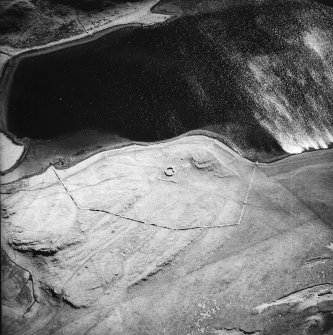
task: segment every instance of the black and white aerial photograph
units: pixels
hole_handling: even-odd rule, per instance
[[[0,0],[0,162],[1,230],[1,333],[5,335],[333,335],[333,0]]]

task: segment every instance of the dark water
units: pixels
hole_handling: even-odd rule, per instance
[[[278,151],[282,148],[289,152],[298,152],[311,147],[325,147],[332,141],[333,79],[332,41],[333,31],[332,27],[333,17],[332,10],[318,5],[294,4],[281,5],[249,6],[216,13],[184,18],[156,27],[122,29],[91,42],[62,50],[22,59],[15,73],[8,108],[8,127],[15,135],[41,139],[50,138],[79,129],[102,129],[133,140],[154,141],[170,138],[194,129],[208,129],[226,136],[243,148],[257,150]]]

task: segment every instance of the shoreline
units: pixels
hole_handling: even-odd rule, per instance
[[[39,168],[38,170],[32,170],[29,172],[23,166],[24,174],[19,173],[20,165],[8,173],[1,175],[0,180],[3,185],[24,180],[43,173],[51,166],[59,170],[64,170],[72,167],[96,155],[110,151],[115,151],[124,149],[135,150],[135,147],[142,148],[149,147],[152,149],[157,149],[164,144],[188,138],[190,142],[192,137],[200,137],[216,141],[224,146],[234,154],[245,160],[258,165],[264,168],[267,166],[278,166],[286,163],[291,159],[296,159],[296,162],[311,158],[314,155],[320,157],[327,154],[332,155],[333,153],[333,148],[314,150],[308,151],[295,155],[287,153],[279,156],[259,161],[250,159],[245,156],[243,151],[238,148],[232,143],[219,134],[204,130],[193,130],[178,136],[156,142],[143,142],[127,140],[98,147],[92,148],[88,148],[82,149],[83,153],[78,155],[77,153],[64,157],[60,158],[59,155],[55,155],[54,160],[47,160],[43,161],[37,160]],[[28,150],[20,163],[24,164],[25,158],[28,154]],[[20,175],[11,175],[11,173],[15,173],[15,170]],[[62,135],[62,140],[66,140],[66,135]],[[29,153],[33,155],[35,153]]]
[[[25,58],[32,57],[65,49],[92,42],[107,35],[122,29],[141,28],[152,26],[159,26],[178,18],[174,15],[171,15],[162,22],[147,24],[136,22],[112,25],[97,31],[74,36],[73,38],[62,40],[48,44],[27,49],[20,50],[10,56],[4,66],[0,80],[0,99],[1,103],[0,110],[0,127],[3,132],[18,142],[26,144],[26,152],[29,148],[30,138],[19,138],[7,129],[6,119],[7,105],[14,73],[21,60]],[[104,147],[99,150],[91,152],[75,161],[70,164],[66,164],[61,168],[67,168],[102,151],[117,149],[124,147],[136,145],[143,146],[152,146],[176,140],[180,138],[192,136],[203,136],[217,140],[223,143],[242,157],[251,161],[256,161],[247,157],[246,153],[229,140],[220,134],[202,129],[195,129],[174,137],[160,141],[154,142],[142,142],[129,140],[124,143],[113,144],[109,147]],[[260,159],[260,163],[267,164],[282,160],[293,155],[286,153],[276,157]],[[156,1],[156,3],[150,10],[156,6],[161,1]],[[43,168],[38,174],[44,172]],[[27,153],[20,161],[22,161]]]
[[[107,35],[122,29],[132,29],[163,25],[178,18],[174,15],[167,15],[155,13],[152,10],[160,3],[164,1],[155,1],[150,1],[155,4],[149,9],[151,17],[156,15],[160,17],[164,17],[164,20],[159,22],[137,22],[134,21],[129,23],[117,24],[120,20],[127,20],[134,15],[132,12],[127,16],[118,18],[114,22],[107,25],[103,28],[90,32],[86,32],[75,36],[47,44],[25,49],[18,49],[14,52],[10,53],[3,52],[5,62],[0,75],[0,130],[18,143],[25,145],[25,153],[19,161],[23,161],[29,148],[30,138],[19,138],[8,130],[7,125],[8,101],[12,86],[12,81],[17,67],[23,59],[40,55],[54,52],[92,42]],[[152,142],[141,142],[129,140],[125,142],[105,146],[99,150],[94,150],[79,158],[70,164],[65,164],[62,168],[67,168],[100,152],[109,150],[118,149],[123,147],[136,145],[143,146],[152,146],[176,140],[180,138],[196,135],[200,135],[220,141],[242,157],[251,161],[256,162],[255,158],[251,158],[252,155],[241,149],[230,140],[221,134],[203,129],[195,129],[174,137],[160,141]],[[256,160],[262,164],[270,164],[296,155],[287,153],[273,157],[264,157]],[[308,150],[301,153],[302,154],[325,150]],[[333,148],[330,145],[328,149]]]
[[[44,161],[39,159],[37,161],[40,169],[28,172],[24,167],[25,173],[17,178],[8,174],[1,177],[3,184],[8,184],[12,182],[22,180],[37,175],[42,174],[50,165],[60,170],[69,168],[91,157],[104,152],[118,150],[125,148],[136,147],[146,147],[157,148],[163,144],[172,142],[180,139],[194,137],[203,137],[208,139],[215,140],[225,146],[236,155],[248,161],[265,165],[279,161],[281,161],[294,155],[286,154],[280,155],[277,157],[260,159],[260,161],[247,157],[246,153],[235,144],[223,136],[223,135],[202,129],[196,129],[177,136],[159,141],[153,142],[144,142],[125,139],[121,142],[108,144],[93,148],[82,148],[83,154],[78,155],[76,154],[60,157],[58,153],[54,157]],[[53,139],[47,140],[40,140],[40,144],[48,142],[52,145],[52,141],[57,142],[55,141],[70,139],[81,136],[80,132],[75,134],[71,134],[61,135]],[[28,148],[29,151],[33,149],[33,143],[31,143],[31,148]],[[83,130],[82,132],[89,131],[98,132],[94,130]],[[24,159],[20,162],[24,164]],[[20,173],[16,169],[16,173]],[[29,153],[27,152],[25,156]]]
[[[74,36],[74,37],[27,49],[21,49],[12,54],[8,53],[8,59],[4,65],[0,79],[0,130],[19,143],[24,143],[26,147],[26,152],[29,148],[30,138],[20,138],[8,130],[7,125],[8,98],[11,90],[13,77],[17,67],[22,59],[54,52],[92,42],[107,35],[123,29],[128,29],[143,28],[151,26],[159,26],[178,18],[178,15],[169,15],[159,14],[151,11],[162,1],[152,1],[155,3],[149,10],[152,15],[161,15],[167,18],[162,22],[147,24],[140,22],[135,22],[113,25],[91,33],[86,33]],[[156,145],[189,136],[198,135],[204,136],[210,138],[216,139],[224,144],[244,158],[251,160],[246,153],[230,140],[226,138],[221,134],[203,129],[195,129],[171,138],[155,142],[142,142],[129,140],[125,143],[114,144],[109,148],[104,148],[100,150],[101,151],[112,149],[116,149],[124,146],[137,145],[147,146],[156,144]],[[268,163],[285,158],[290,155],[286,153],[285,155],[279,155],[278,157],[259,160],[263,163]],[[98,152],[91,153],[91,155],[98,153]]]

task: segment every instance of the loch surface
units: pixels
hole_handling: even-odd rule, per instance
[[[46,53],[22,57],[14,73],[8,99],[7,122],[9,130],[18,136],[39,139],[49,139],[59,135],[82,129],[98,129],[105,130],[135,141],[158,141],[174,137],[194,129],[206,129],[222,135],[244,150],[297,153],[312,148],[326,148],[333,141],[333,56],[333,10],[316,4],[291,2],[283,4],[272,4],[234,8],[230,10],[182,18],[153,27],[120,29],[90,42]]]

